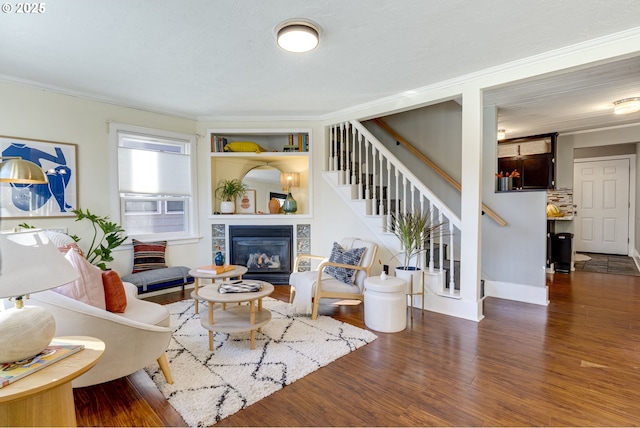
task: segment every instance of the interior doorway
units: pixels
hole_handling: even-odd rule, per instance
[[[577,252],[624,255],[632,256],[632,248],[631,241],[633,226],[632,222],[634,210],[630,200],[633,198],[631,177],[632,173],[632,163],[630,157],[619,157],[615,158],[600,158],[574,159],[574,202],[576,206],[574,247]]]

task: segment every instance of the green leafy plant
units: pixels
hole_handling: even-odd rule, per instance
[[[103,270],[107,270],[106,263],[113,261],[112,250],[124,243],[127,238],[125,231],[121,226],[116,223],[110,221],[108,216],[100,216],[93,214],[87,209],[85,212],[80,209],[75,209],[71,211],[77,216],[76,221],[87,220],[91,222],[93,229],[93,236],[89,247],[85,254],[86,259],[91,263]],[[81,238],[76,235],[69,235],[74,241],[79,242]],[[25,228],[34,228],[34,226],[23,223],[18,226]]]
[[[392,233],[399,239],[403,249],[403,265],[398,269],[411,270],[410,264],[412,259],[426,250],[431,239],[436,235],[440,235],[441,232],[445,232],[444,228],[445,222],[438,222],[432,221],[430,211],[423,212],[417,209],[417,211],[404,213],[393,213],[391,219]]]
[[[231,201],[236,198],[236,197],[245,193],[247,189],[246,185],[242,183],[240,179],[223,179],[218,182],[218,186],[215,190],[215,196],[219,199],[226,201]]]

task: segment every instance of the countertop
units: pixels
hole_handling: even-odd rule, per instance
[[[568,216],[558,217],[547,217],[547,220],[550,221],[571,221],[575,218],[574,217],[573,215],[566,215]]]

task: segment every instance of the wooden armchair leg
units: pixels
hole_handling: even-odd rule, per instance
[[[290,286],[290,295],[289,302],[290,304],[294,302],[293,301],[295,297],[295,287],[291,285]]]
[[[157,359],[157,361],[162,372],[168,384],[173,384],[173,380],[168,362],[165,353],[161,353],[163,354]]]

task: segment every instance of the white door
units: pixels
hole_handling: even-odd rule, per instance
[[[627,255],[628,251],[629,225],[629,174],[630,170],[629,159],[616,159],[618,160],[582,161],[576,160],[574,164],[574,196],[577,212],[574,229],[575,235],[574,247],[577,251],[598,253]]]

